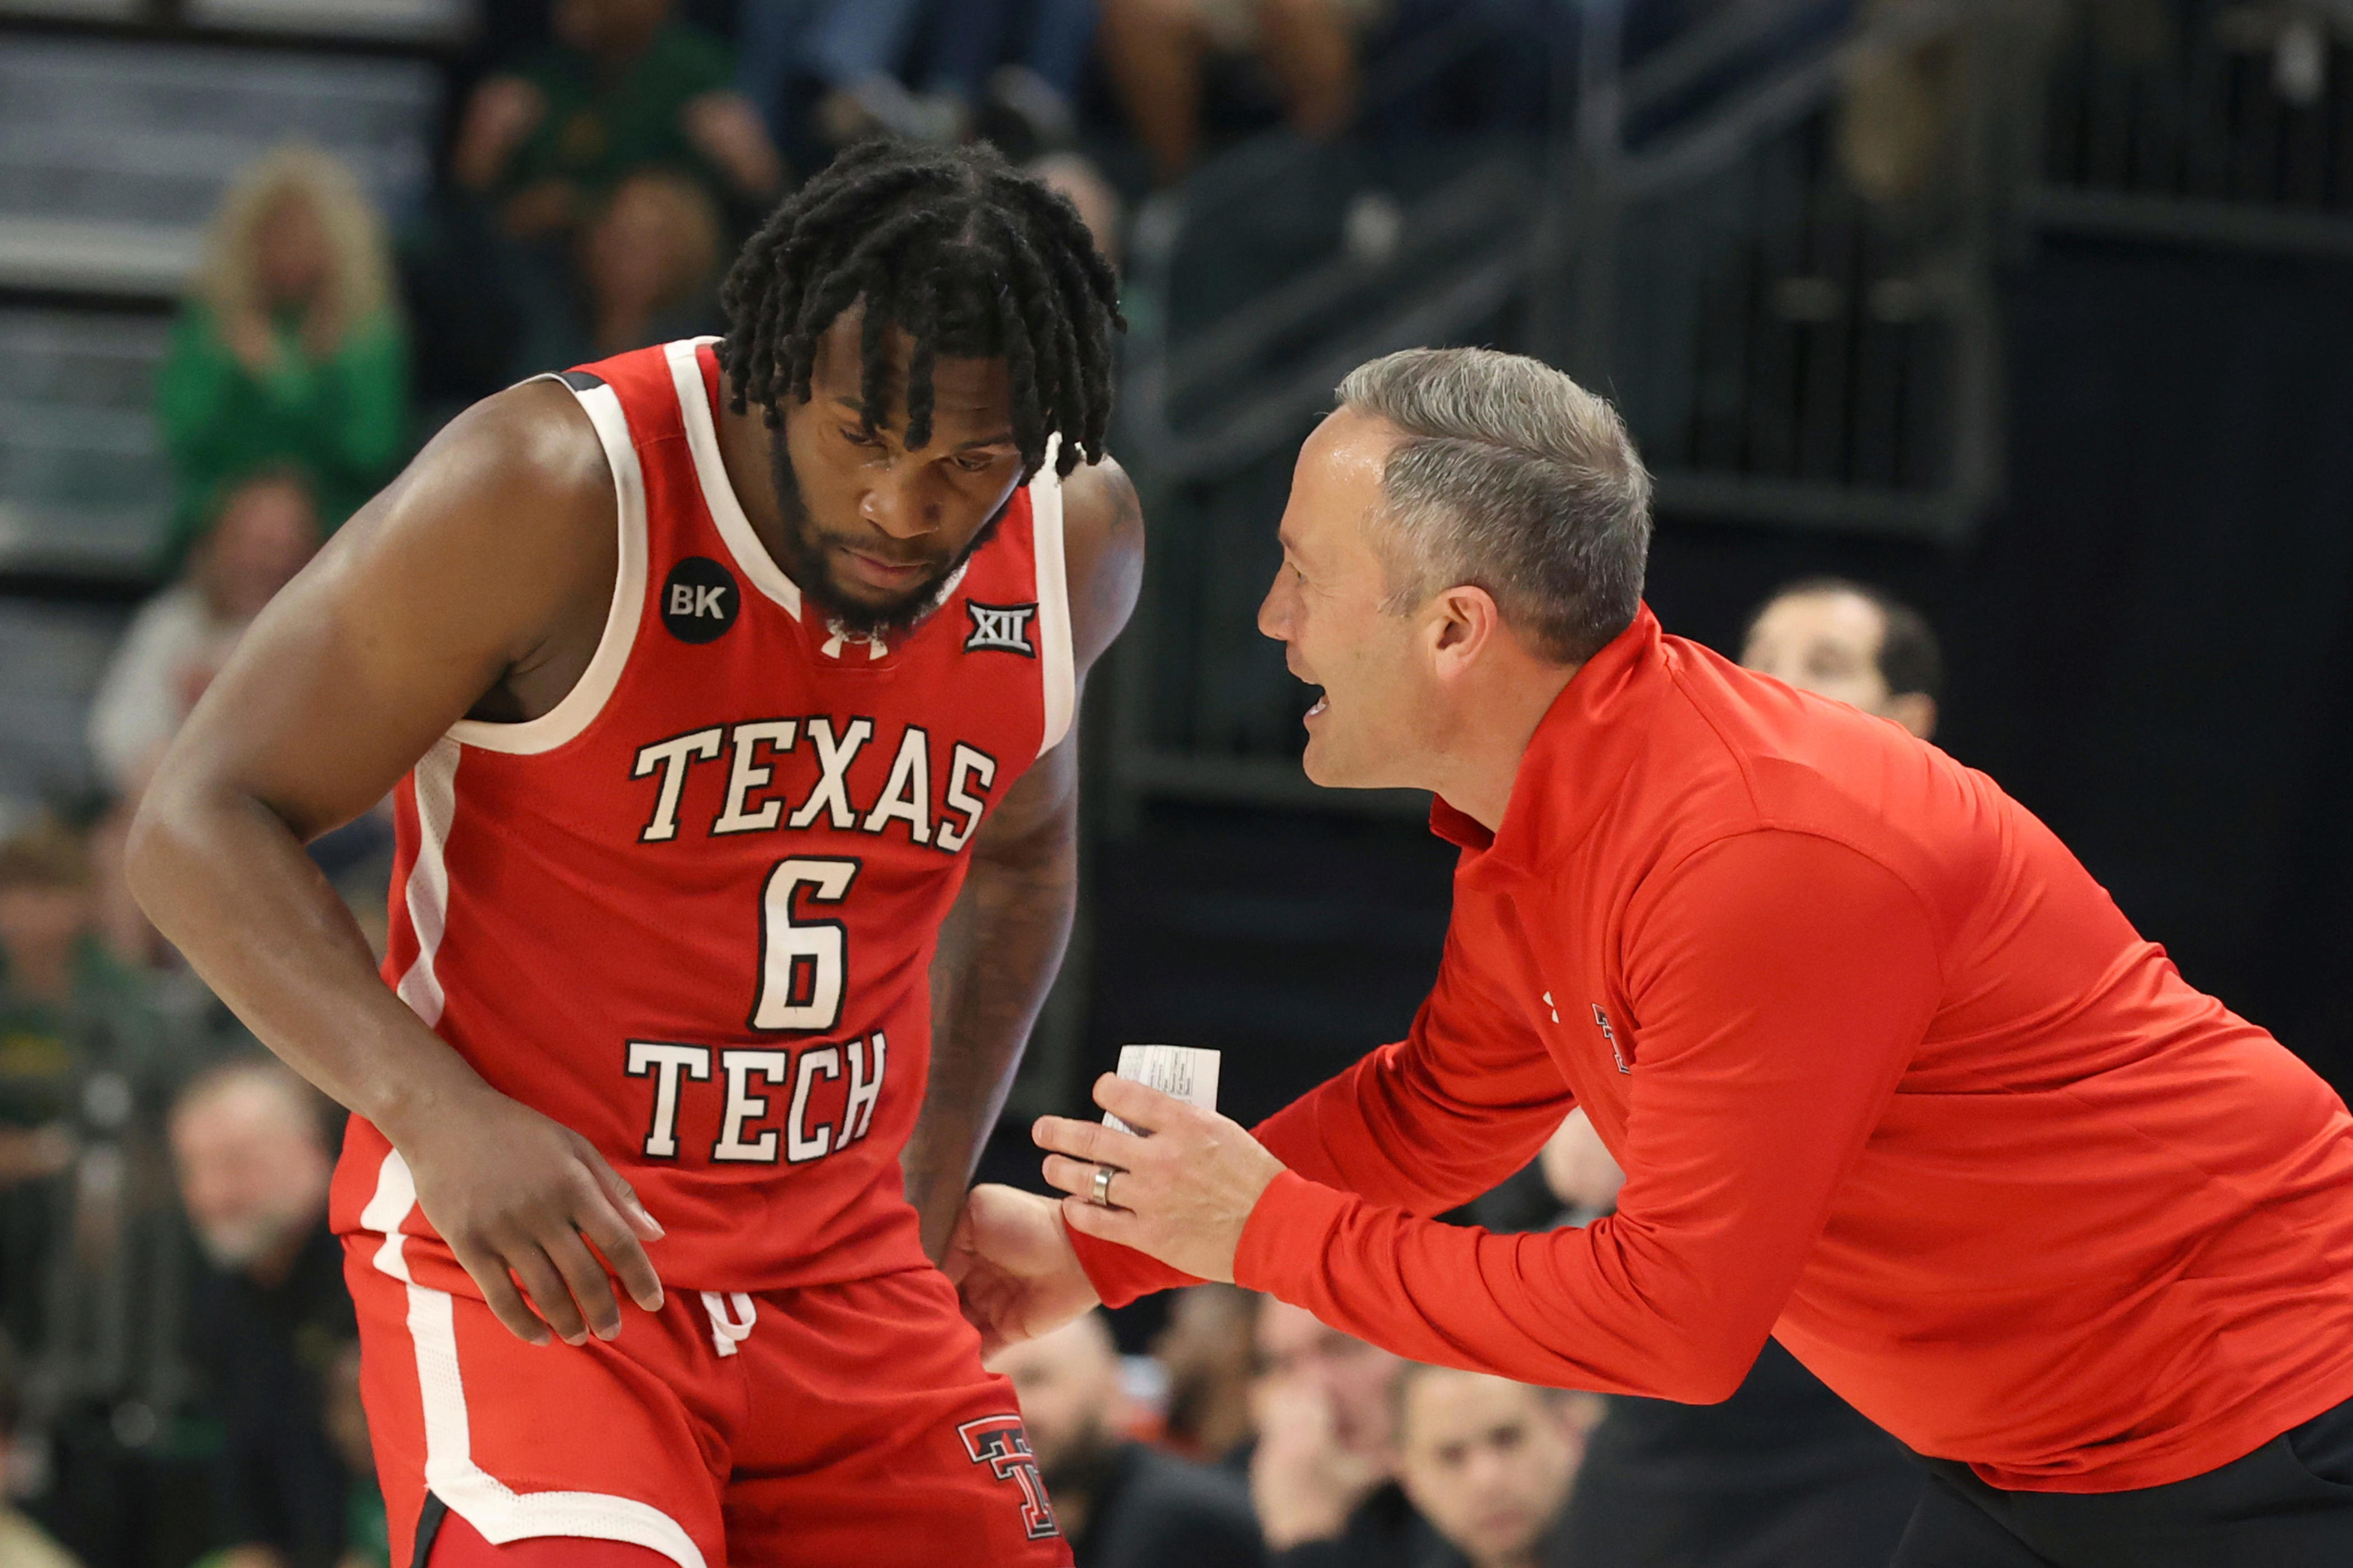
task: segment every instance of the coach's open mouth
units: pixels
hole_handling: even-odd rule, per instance
[[[1328,694],[1319,694],[1315,700],[1303,715],[1303,719],[1310,720],[1326,710],[1328,703]]]

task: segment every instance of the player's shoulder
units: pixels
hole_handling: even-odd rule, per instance
[[[530,500],[543,506],[610,511],[614,504],[613,479],[601,438],[587,414],[569,388],[556,379],[543,378],[523,382],[476,403],[449,422],[419,456],[418,467],[447,483],[503,499]]]
[[[1139,497],[1132,480],[1115,458],[1106,456],[1096,462],[1077,467],[1062,482],[1065,552],[1075,655],[1082,666],[1091,663],[1115,638],[1132,613],[1140,585],[1145,556],[1145,534]]]
[[[455,604],[472,605],[492,620],[512,621],[517,638],[536,637],[552,618],[568,619],[574,605],[596,606],[608,599],[617,565],[618,501],[603,446],[585,410],[560,382],[534,381],[504,390],[464,410],[437,433],[392,485],[340,531],[332,549],[353,566],[351,591],[382,595],[397,584]]]

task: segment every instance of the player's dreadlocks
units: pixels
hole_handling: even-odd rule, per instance
[[[892,391],[883,333],[895,323],[913,340],[905,391],[907,446],[919,448],[931,439],[934,357],[1005,358],[1010,373],[1015,437],[1029,474],[1042,468],[1048,436],[1060,432],[1059,473],[1103,457],[1112,400],[1111,330],[1125,326],[1116,309],[1117,280],[1071,203],[1039,182],[1022,175],[987,145],[942,150],[877,142],[851,148],[783,204],[744,247],[721,291],[731,329],[719,350],[737,413],[757,401],[774,425],[784,395],[808,400],[817,342],[846,308],[863,300],[861,398],[870,432]]]

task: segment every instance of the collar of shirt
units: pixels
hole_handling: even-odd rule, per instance
[[[1615,798],[1645,742],[1669,660],[1660,623],[1645,603],[1627,628],[1584,664],[1546,710],[1520,761],[1502,827],[1494,833],[1441,798],[1432,797],[1431,832],[1465,851],[1458,880],[1505,884],[1535,871],[1577,844]]]

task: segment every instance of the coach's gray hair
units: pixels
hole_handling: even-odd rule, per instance
[[[1560,662],[1582,662],[1632,622],[1642,593],[1651,529],[1651,482],[1620,418],[1609,404],[1537,360],[1490,350],[1451,348],[1403,350],[1358,366],[1338,387],[1339,405],[1380,418],[1406,433],[1384,466],[1382,510],[1372,539],[1389,576],[1387,611],[1408,614],[1445,588],[1467,584],[1486,589],[1509,622]]]

